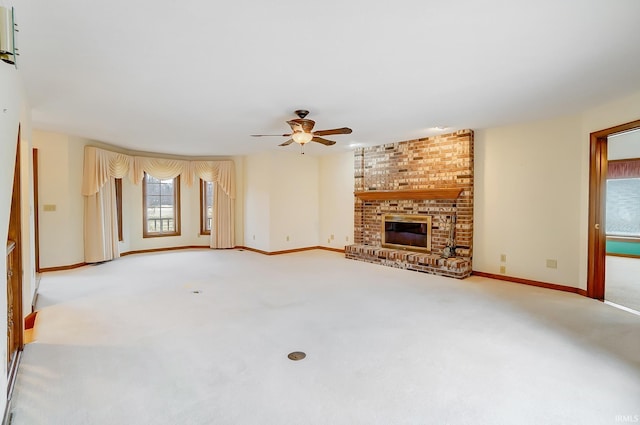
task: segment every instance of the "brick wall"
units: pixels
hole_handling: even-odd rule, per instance
[[[455,188],[464,190],[457,199],[443,200],[399,200],[365,201],[356,198],[354,220],[355,244],[381,246],[380,233],[382,217],[385,213],[423,214],[432,216],[432,253],[441,254],[449,236],[449,228],[455,216],[455,228],[456,256],[471,257],[473,240],[473,130],[462,130],[454,133],[360,149],[355,152],[355,191],[383,190],[432,189],[450,189]]]

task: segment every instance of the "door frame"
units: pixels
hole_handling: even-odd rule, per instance
[[[640,128],[640,119],[628,123],[597,131],[590,134],[590,159],[589,192],[588,249],[587,296],[603,301],[605,294],[606,238],[605,226],[606,214],[606,198],[607,154],[607,140],[609,136],[638,128]]]
[[[10,254],[12,266],[7,275],[7,295],[11,292],[11,297],[7,296],[7,316],[8,323],[7,342],[7,404],[10,401],[23,348],[23,298],[23,257],[22,234],[22,208],[21,185],[21,147],[20,138],[21,130],[19,126],[14,173],[10,216],[7,242],[12,242],[13,248]],[[8,331],[11,326],[11,332]]]

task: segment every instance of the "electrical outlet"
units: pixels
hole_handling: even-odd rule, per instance
[[[255,233],[253,236],[253,240],[257,239],[256,238]]]
[[[500,260],[501,262],[505,262],[507,261],[506,254],[501,254],[500,256]]]
[[[289,242],[290,238],[287,234],[286,239],[287,242],[288,240]]]
[[[557,269],[557,260],[555,259],[547,259],[546,262],[546,267],[548,268]]]
[[[334,234],[331,234],[330,239],[333,240],[334,240]]]
[[[500,272],[501,274],[505,274],[506,272],[506,267],[504,266],[500,266]]]
[[[329,245],[331,243],[331,239],[328,239],[327,242]]]
[[[345,241],[348,242],[349,240],[349,236],[346,236]]]

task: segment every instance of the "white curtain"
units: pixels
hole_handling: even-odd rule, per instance
[[[214,201],[212,225],[210,240],[210,247],[219,249],[224,248],[233,248],[235,245],[234,208],[234,201],[222,188],[218,183],[214,183]]]
[[[118,229],[116,205],[115,182],[115,178],[110,177],[95,195],[85,196],[84,245],[86,263],[93,263],[111,260],[120,256],[118,245]]]
[[[234,215],[235,193],[235,173],[234,164],[232,160],[212,161],[193,161],[135,156],[131,156],[88,146],[85,150],[82,193],[85,197],[85,214],[84,227],[85,249],[85,263],[97,262],[110,260],[119,257],[117,228],[118,229],[115,192],[115,178],[122,178],[126,176],[135,184],[142,182],[145,172],[159,179],[171,179],[181,175],[188,186],[192,186],[197,177],[214,184],[215,201],[212,222],[214,229],[210,242],[211,248],[232,248],[235,244]]]
[[[213,182],[214,201],[213,203],[212,226],[210,238],[210,247],[218,249],[235,248],[235,217],[234,212],[235,208],[235,170],[233,161],[192,161],[191,164],[192,175],[207,182]]]
[[[130,169],[130,157],[128,156],[92,147],[86,147],[85,151],[82,192],[85,198],[84,203],[84,246],[85,262],[92,263],[111,260],[120,256],[118,246],[118,230],[115,188],[115,178],[123,178]]]

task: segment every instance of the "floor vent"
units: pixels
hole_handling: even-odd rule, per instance
[[[296,361],[298,361],[304,359],[306,356],[307,355],[303,352],[296,351],[296,352],[289,353],[287,357],[291,360]]]

